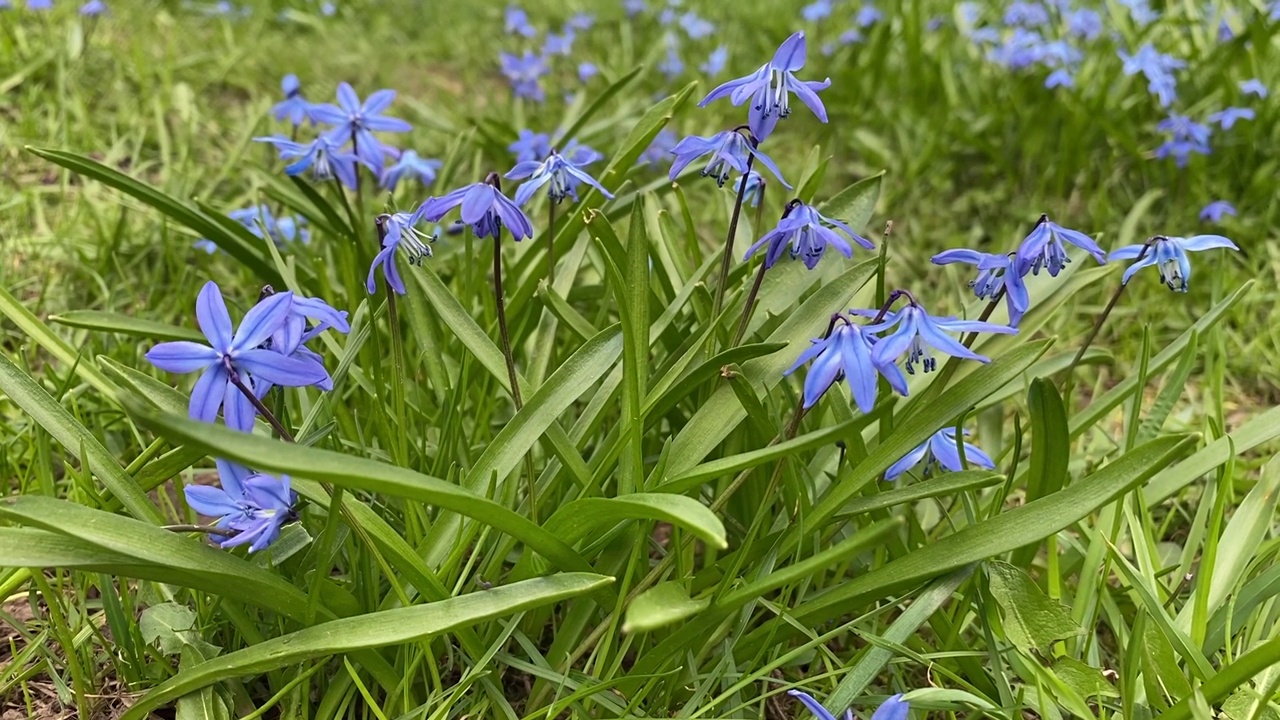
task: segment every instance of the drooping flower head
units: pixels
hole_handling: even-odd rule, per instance
[[[743,193],[743,200],[744,204],[754,207],[758,207],[764,193],[766,186],[766,182],[763,176],[754,170],[746,174],[746,184],[744,188],[741,183],[741,177],[730,185],[736,190],[741,188]]]
[[[1038,274],[1043,267],[1054,277],[1071,261],[1066,251],[1063,241],[1085,250],[1101,264],[1105,263],[1105,254],[1094,240],[1080,232],[1062,227],[1050,221],[1046,215],[1042,215],[1039,221],[1029,235],[1023,240],[1016,253],[1019,274],[1025,275],[1028,270],[1033,274]]]
[[[433,159],[422,158],[414,150],[405,150],[394,164],[386,168],[379,179],[380,186],[393,192],[401,180],[405,178],[415,179],[425,187],[430,185],[435,181],[437,172],[442,165],[441,161]]]
[[[674,132],[668,128],[663,128],[654,138],[646,149],[640,155],[637,160],[637,166],[656,165],[670,160],[671,153],[678,143],[678,138]]]
[[[81,16],[90,17],[94,17],[108,13],[108,8],[103,0],[90,0],[81,6],[78,12]]]
[[[1001,334],[1016,334],[1016,328],[980,321],[972,321],[932,316],[908,293],[897,291],[897,295],[907,297],[909,304],[885,316],[883,321],[868,326],[868,330],[878,332],[892,331],[877,343],[873,351],[873,361],[879,366],[891,365],[906,354],[906,372],[913,375],[915,363],[920,362],[925,373],[936,369],[936,358],[932,357],[931,349],[953,356],[987,363],[989,359],[974,352],[947,333],[985,332]],[[855,310],[854,314],[875,318],[880,312],[871,310]]]
[[[375,272],[380,267],[389,286],[398,294],[405,295],[407,291],[396,263],[397,252],[403,251],[412,265],[420,266],[424,258],[433,256],[428,242],[435,242],[437,235],[425,235],[415,227],[422,219],[423,206],[412,214],[404,213],[382,214],[375,220],[382,240],[382,248],[374,259],[367,276],[366,287],[369,294],[376,293]]]
[[[977,277],[968,284],[978,299],[995,300],[1003,293],[1007,301],[1008,313],[1011,327],[1017,327],[1022,317],[1029,309],[1030,299],[1023,278],[1026,272],[1025,268],[1020,269],[1015,254],[992,254],[969,249],[952,249],[937,254],[931,259],[934,264],[941,265],[960,263],[974,265],[978,271]]]
[[[237,386],[237,379],[256,392],[255,380],[259,378],[276,385],[299,387],[325,382],[329,377],[322,367],[317,371],[313,364],[261,347],[287,320],[293,297],[291,292],[275,294],[263,299],[247,312],[234,335],[230,317],[218,285],[210,280],[203,288],[197,299],[196,311],[198,323],[208,342],[176,341],[160,343],[146,353],[147,359],[158,368],[175,373],[202,372],[190,397],[189,416],[197,420],[212,423],[221,407],[227,427],[246,432],[252,430],[255,411],[253,404]]]
[[[547,157],[540,162],[535,160],[520,162],[504,176],[510,179],[530,178],[518,188],[514,198],[516,205],[523,206],[544,185],[548,186],[548,196],[553,203],[559,203],[566,197],[572,197],[574,201],[578,202],[577,187],[580,183],[585,183],[597,189],[607,198],[612,199],[613,195],[588,174],[568,155],[563,155],[552,149]],[[584,157],[591,158],[594,151],[583,153]]]
[[[320,104],[313,106],[310,115],[317,122],[336,126],[326,134],[331,143],[341,144],[350,141],[354,146],[354,153],[362,163],[376,174],[382,174],[384,152],[382,144],[374,137],[373,132],[409,132],[413,127],[404,120],[387,116],[383,114],[397,96],[394,90],[385,89],[374,92],[362,103],[350,84],[344,82],[339,84],[337,91],[338,105]]]
[[[1260,80],[1255,78],[1250,80],[1242,81],[1239,85],[1240,91],[1246,95],[1252,94],[1264,100],[1268,95],[1268,87]]]
[[[799,31],[790,36],[778,49],[773,59],[763,65],[753,74],[724,83],[711,91],[698,105],[702,107],[719,98],[728,97],[735,106],[751,101],[748,125],[758,142],[762,142],[770,135],[778,120],[790,115],[790,96],[793,92],[814,114],[823,123],[827,122],[827,113],[816,93],[830,86],[830,78],[820,81],[800,81],[793,73],[803,68],[805,63],[806,45],[804,31]]]
[[[785,249],[789,247],[792,258],[800,258],[809,269],[815,268],[829,245],[848,258],[852,258],[852,246],[841,237],[840,232],[865,249],[874,249],[874,244],[856,233],[844,222],[824,216],[817,209],[798,200],[793,200],[776,227],[755,243],[747,251],[743,260],[748,259],[762,248],[766,248],[765,267],[772,267],[781,257]]]
[[[907,720],[909,709],[909,703],[903,699],[903,694],[895,694],[884,701],[871,716],[871,720]],[[800,700],[813,715],[819,720],[836,720],[835,716],[811,696],[800,690],[788,690],[788,694]],[[845,720],[854,720],[851,708],[845,712]]]
[[[234,532],[219,544],[223,549],[250,543],[249,552],[263,550],[278,538],[282,527],[296,518],[293,509],[298,497],[290,488],[290,478],[287,474],[277,477],[253,472],[238,464],[220,458],[216,460],[222,488],[199,485],[188,485],[183,489],[188,505],[202,515],[218,518],[214,527]]]
[[[545,92],[541,84],[541,78],[551,70],[543,58],[529,50],[525,50],[522,56],[504,52],[500,53],[499,58],[502,71],[511,84],[515,97],[541,102],[545,101]]]
[[[286,174],[293,176],[300,175],[310,169],[314,178],[320,182],[335,178],[349,189],[355,189],[357,184],[356,173],[356,156],[341,149],[342,143],[335,143],[329,139],[327,135],[322,135],[309,143],[299,143],[283,136],[255,137],[254,141],[270,143],[278,150],[281,159],[294,161],[285,167]]]
[[[676,157],[669,172],[669,177],[673,182],[685,168],[695,160],[711,155],[701,174],[716,179],[718,185],[722,187],[729,177],[732,169],[744,174],[749,170],[747,158],[753,158],[767,169],[786,187],[790,189],[774,162],[756,147],[757,143],[737,130],[726,130],[710,137],[690,136],[683,139],[669,152]]]
[[[272,111],[273,117],[278,121],[288,120],[295,128],[310,118],[311,103],[302,96],[300,83],[296,75],[290,73],[283,77],[281,87],[285,98],[273,106]]]
[[[1121,283],[1127,283],[1139,269],[1153,265],[1157,267],[1162,281],[1171,291],[1186,292],[1191,274],[1190,260],[1187,253],[1217,248],[1239,249],[1230,239],[1217,235],[1198,235],[1189,238],[1157,236],[1150,239],[1148,243],[1126,246],[1111,252],[1108,258],[1114,260],[1136,260],[1124,273]]]
[[[1199,212],[1199,220],[1216,224],[1220,224],[1223,218],[1227,216],[1237,216],[1237,209],[1231,204],[1224,200],[1217,200],[1209,203]]]
[[[484,181],[465,186],[438,198],[433,197],[424,202],[416,215],[430,222],[437,222],[452,209],[460,208],[462,222],[472,228],[478,238],[491,237],[497,240],[502,228],[506,227],[516,241],[533,236],[532,224],[519,207],[501,193],[499,175],[490,172]]]
[[[1253,120],[1255,117],[1255,112],[1252,108],[1228,107],[1223,110],[1210,114],[1207,118],[1208,122],[1218,124],[1222,130],[1230,130],[1238,120]]]
[[[843,378],[848,383],[852,398],[861,412],[870,414],[875,404],[879,376],[883,375],[895,391],[904,396],[908,394],[906,379],[896,364],[876,365],[872,358],[872,350],[879,339],[865,326],[853,323],[841,313],[833,317],[829,331],[825,337],[813,339],[810,347],[805,350],[783,376],[789,375],[806,363],[813,361],[804,379],[803,408],[811,408],[834,383]]]
[[[994,462],[987,454],[975,445],[962,440],[957,441],[955,427],[947,427],[936,433],[887,469],[885,473],[885,480],[895,480],[923,461],[925,465],[924,473],[929,474],[935,465],[949,472],[959,472],[965,469],[965,463],[987,469],[995,468]],[[962,443],[964,451],[964,462],[961,462],[959,447]]]
[[[509,34],[517,34],[529,38],[533,37],[537,34],[537,30],[530,23],[526,11],[514,5],[510,5],[506,8],[505,15],[505,31]]]
[[[532,160],[537,160],[547,156],[551,151],[550,138],[546,133],[537,133],[527,129],[520,129],[517,140],[508,146],[508,150],[515,155],[517,163]]]

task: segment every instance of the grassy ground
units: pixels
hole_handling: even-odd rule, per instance
[[[810,24],[796,2],[683,3],[717,27],[701,40],[660,24],[657,6],[632,20],[613,2],[524,6],[541,34],[588,10],[598,19],[551,68],[545,104],[514,100],[496,55],[542,44],[505,33],[502,4],[343,2],[331,17],[309,4],[254,5],[244,17],[211,16],[202,5],[113,2],[109,16],[83,19],[61,1],[49,13],[0,8],[0,287],[6,287],[0,493],[21,498],[0,510],[0,566],[57,568],[1,574],[0,706],[11,715],[108,717],[177,700],[177,717],[274,717],[801,717],[790,687],[864,715],[890,694],[907,691],[915,713],[1117,717],[1273,717],[1277,683],[1273,520],[1279,474],[1263,467],[1276,446],[1280,374],[1276,303],[1276,98],[1245,100],[1237,84],[1253,77],[1280,91],[1278,30],[1262,5],[1169,3],[1160,22],[1139,27],[1117,2],[1103,5],[1108,31],[1086,43],[1073,88],[1045,89],[1046,68],[1009,70],[967,37],[976,25],[998,26],[1005,7],[981,5],[977,21],[949,3],[920,0],[889,7],[858,44],[839,46],[856,6]],[[1226,234],[1243,249],[1195,254],[1190,293],[1172,294],[1146,269],[1129,286],[1080,369],[1062,372],[1118,285],[1119,268],[1096,270],[1081,252],[1062,278],[1035,280],[1037,307],[1018,335],[976,345],[997,362],[913,379],[911,404],[886,402],[868,423],[850,406],[843,385],[793,424],[801,383],[779,377],[835,309],[875,305],[887,288],[911,287],[935,313],[979,314],[962,270],[928,263],[943,248],[1012,249],[1042,211],[1111,249],[1156,235]],[[214,215],[261,202],[316,218],[311,245],[252,251],[290,287],[352,312],[356,331],[322,346],[336,390],[277,392],[270,400],[305,448],[181,424],[191,380],[154,370],[141,356],[158,338],[120,324],[123,316],[190,330],[196,291],[216,279],[238,318],[256,300],[263,277],[229,254],[193,250],[200,233],[139,198],[50,163],[24,146],[77,152]],[[878,242],[892,220],[884,270],[870,253],[771,274],[741,354],[721,356],[755,267],[735,262],[725,316],[714,324],[715,269],[734,195],[693,174],[671,186],[663,168],[604,168],[657,130],[660,100],[678,95],[668,126],[678,135],[710,134],[740,121],[740,108],[694,105],[713,84],[756,69],[793,29],[809,32],[808,78],[831,77],[825,126],[799,107],[763,148],[817,202],[866,177],[845,218]],[[516,130],[565,128],[637,65],[647,68],[592,114],[575,135],[607,156],[593,168],[619,197],[590,218],[563,205],[556,283],[542,287],[542,238],[506,247],[509,313],[526,408],[509,402],[489,278],[488,241],[445,235],[413,280],[398,309],[360,287],[374,251],[371,217],[506,169]],[[391,112],[416,128],[394,142],[445,161],[435,186],[348,197],[366,223],[350,229],[329,187],[313,200],[285,180],[278,159],[251,138],[282,131],[268,116],[283,73],[297,73],[309,100],[328,101],[337,82],[399,91]],[[155,525],[195,522],[180,488],[215,483],[212,456],[296,478],[302,517],[267,554],[223,553]],[[1183,168],[1154,157],[1166,113],[1116,55],[1148,43],[1186,60],[1174,109],[1199,120],[1231,104],[1256,109]],[[1000,475],[975,471],[880,484],[884,468],[937,429],[972,428]],[[771,225],[787,198],[771,186],[761,218],[746,211],[738,248]],[[686,72],[663,78],[666,35],[678,36]],[[1240,211],[1219,226],[1198,218],[1203,205],[1221,198]],[[91,330],[65,316],[86,309],[114,314]],[[698,68],[720,44],[728,66],[710,78]],[[588,60],[602,72],[584,85],[576,66]],[[534,201],[530,217],[545,228],[547,205]]]

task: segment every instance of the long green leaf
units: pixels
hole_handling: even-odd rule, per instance
[[[74,367],[77,374],[87,383],[99,392],[110,398],[114,398],[117,390],[102,374],[96,366],[84,361],[79,352],[63,339],[55,334],[42,322],[6,290],[0,286],[0,312],[16,325],[24,333],[44,349],[69,368]]]
[[[312,659],[351,652],[356,650],[404,644],[451,632],[489,620],[514,614],[592,592],[613,583],[613,578],[589,573],[568,573],[529,580],[428,604],[389,610],[333,621],[275,638],[185,669],[147,693],[122,716],[121,720],[144,720],[152,711],[177,698],[220,681],[236,677],[259,674]]]
[[[200,332],[194,329],[172,326],[162,323],[106,311],[86,310],[76,310],[50,316],[49,321],[56,324],[102,332],[113,332],[159,340],[190,340],[204,342],[205,338]]]
[[[620,522],[634,519],[664,521],[685,529],[720,550],[728,546],[723,524],[707,507],[688,497],[663,493],[633,493],[613,498],[583,498],[562,506],[546,523],[546,530],[571,544],[585,538],[594,530],[603,529]]]

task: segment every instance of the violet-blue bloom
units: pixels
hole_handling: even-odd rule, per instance
[[[715,30],[715,26],[711,23],[693,12],[689,11],[682,14],[679,18],[678,23],[690,39],[698,40],[706,37],[712,34]]]
[[[336,310],[319,298],[306,298],[295,294],[284,323],[271,337],[269,347],[272,351],[309,363],[317,374],[321,374],[324,379],[311,384],[325,392],[333,390],[333,382],[324,365],[322,357],[305,345],[324,331],[331,329],[343,333],[349,333],[350,326],[347,320],[348,312]],[[273,385],[262,378],[255,378],[254,392],[261,398]],[[315,323],[308,329],[308,321]]]
[[[1152,239],[1150,248],[1143,254],[1144,245],[1139,244],[1123,247],[1111,252],[1108,258],[1114,260],[1138,260],[1127,269],[1122,277],[1122,283],[1127,283],[1139,269],[1153,265],[1157,267],[1162,281],[1170,289],[1176,292],[1186,292],[1191,274],[1191,266],[1187,252],[1196,252],[1218,248],[1240,250],[1230,239],[1217,235],[1198,235],[1188,238],[1159,236]]]
[[[1207,119],[1209,123],[1216,123],[1224,130],[1230,130],[1238,120],[1253,120],[1255,117],[1255,111],[1251,108],[1229,107],[1221,111],[1210,114]]]
[[[744,189],[741,183],[741,177],[730,185],[736,190],[742,187],[744,204],[753,207],[758,207],[762,197],[766,184],[766,180],[754,170],[747,174],[747,181]]]
[[[872,4],[866,2],[858,11],[855,16],[854,21],[857,26],[865,29],[878,22],[883,18],[883,14]]]
[[[907,720],[910,705],[904,700],[902,694],[896,694],[886,699],[872,714],[871,720]],[[819,720],[837,720],[835,716],[811,696],[801,691],[792,689],[787,691],[789,695],[798,699]],[[855,720],[852,711],[847,709],[845,715],[845,720]]]
[[[190,396],[189,415],[194,419],[212,423],[221,407],[227,427],[246,432],[252,430],[255,412],[252,402],[236,386],[233,378],[239,378],[248,388],[255,390],[254,379],[260,379],[278,385],[293,387],[312,385],[327,380],[327,373],[317,371],[312,364],[260,347],[286,322],[293,297],[291,292],[279,293],[263,299],[248,311],[233,336],[231,320],[218,285],[210,280],[198,294],[196,310],[198,323],[208,342],[177,341],[160,343],[146,353],[147,359],[158,368],[175,373],[202,372]]]
[[[678,143],[679,139],[675,133],[670,128],[663,128],[655,137],[647,148],[641,154],[637,160],[637,166],[663,163],[669,160],[672,151]]]
[[[965,464],[992,470],[995,466],[992,459],[978,447],[966,441],[957,442],[955,428],[949,427],[940,430],[888,468],[885,472],[885,480],[895,480],[923,461],[925,465],[924,472],[928,475],[936,465],[950,472],[959,472],[965,469]],[[963,443],[965,463],[962,464],[958,444]]]
[[[710,137],[690,136],[683,139],[669,152],[676,157],[668,176],[673,181],[690,163],[707,155],[711,156],[701,175],[716,178],[718,185],[722,187],[729,177],[731,169],[744,174],[748,169],[748,157],[752,157],[772,173],[785,187],[790,188],[774,163],[768,156],[761,152],[740,132],[733,130],[726,130]]]
[[[293,507],[298,496],[290,489],[290,476],[282,475],[278,478],[261,473],[252,473],[247,468],[220,458],[216,460],[222,488],[199,485],[188,485],[183,489],[188,505],[201,515],[218,518],[215,527],[236,532],[218,544],[224,549],[250,543],[249,552],[255,552],[264,549],[277,539],[283,525],[294,519]]]
[[[566,27],[560,34],[548,33],[545,39],[542,52],[544,58],[556,55],[569,56],[572,52],[572,48],[576,35],[572,29]]]
[[[516,241],[533,236],[532,224],[522,210],[492,185],[485,182],[477,182],[455,190],[439,198],[433,197],[424,202],[415,215],[430,222],[437,222],[452,209],[459,207],[463,224],[470,225],[478,238],[491,237],[497,239],[502,228],[506,227]]]
[[[551,148],[549,135],[542,133],[536,133],[528,129],[520,129],[517,140],[508,146],[508,150],[514,154],[517,162],[521,162],[529,160],[536,160],[549,154]]]
[[[44,11],[52,9],[53,4],[51,0],[27,0],[26,6],[28,10],[37,11]]]
[[[1236,216],[1237,212],[1236,208],[1228,202],[1223,200],[1217,200],[1209,203],[1199,212],[1199,220],[1216,224],[1220,224],[1223,218],[1227,216]]]
[[[1255,78],[1241,82],[1239,85],[1241,92],[1246,95],[1253,94],[1260,98],[1264,99],[1268,97],[1268,88],[1260,80]]]
[[[1033,274],[1038,274],[1043,267],[1054,277],[1071,261],[1066,251],[1063,241],[1085,250],[1101,264],[1105,263],[1105,252],[1088,236],[1080,232],[1062,227],[1042,216],[1036,226],[1022,242],[1017,251],[1017,261],[1020,274],[1024,275],[1029,271]]]
[[[411,214],[404,212],[380,215],[376,221],[382,235],[382,248],[375,257],[367,276],[366,287],[368,294],[376,293],[375,272],[380,267],[389,286],[398,294],[404,295],[407,291],[396,263],[397,252],[403,250],[411,265],[420,266],[425,258],[432,256],[432,251],[427,242],[435,242],[437,235],[427,235],[417,230],[416,226],[422,218],[423,207]]]
[[[645,0],[623,0],[623,6],[626,13],[629,18],[632,18],[648,9]]]
[[[872,361],[872,349],[879,340],[867,327],[851,323],[841,315],[836,319],[828,337],[811,339],[812,345],[803,351],[796,361],[783,375],[788,376],[807,363],[814,361],[804,379],[803,408],[812,408],[831,386],[842,377],[848,383],[852,398],[861,412],[870,413],[874,407],[877,394],[877,379],[882,374],[894,390],[903,396],[907,395],[907,382],[900,369],[894,364],[879,366]]]
[[[1017,328],[1024,314],[1029,310],[1031,300],[1023,279],[1025,268],[1020,272],[1015,254],[992,254],[969,249],[952,249],[933,255],[932,262],[938,265],[957,263],[974,265],[978,271],[978,276],[967,284],[978,299],[993,300],[1003,291],[1008,310],[1010,326]]]
[[[1080,8],[1069,12],[1065,16],[1068,32],[1079,38],[1087,40],[1093,40],[1100,36],[1104,28],[1102,17],[1098,12],[1089,8]]]
[[[1046,78],[1044,85],[1046,89],[1053,89],[1059,87],[1063,87],[1070,88],[1074,87],[1074,78],[1069,70],[1059,68],[1050,73]]]
[[[382,144],[373,136],[372,132],[409,132],[413,127],[403,120],[382,114],[396,98],[396,92],[388,89],[376,91],[362,103],[350,84],[342,81],[337,90],[338,105],[328,104],[318,104],[312,107],[310,115],[315,122],[336,125],[327,135],[332,143],[353,142],[355,156],[376,174],[380,174],[383,167]]]
[[[534,160],[520,162],[504,176],[509,179],[529,179],[518,188],[514,198],[515,205],[524,206],[537,190],[548,184],[548,197],[554,203],[558,204],[566,197],[572,197],[574,201],[578,202],[577,187],[580,183],[585,183],[597,189],[607,198],[612,199],[613,195],[582,169],[567,155],[562,155],[554,150],[541,162]]]
[[[577,72],[580,82],[585,83],[599,74],[599,69],[594,63],[588,62],[583,62],[578,65]]]
[[[393,192],[401,180],[405,178],[416,179],[424,186],[429,186],[435,181],[437,172],[442,165],[441,161],[433,159],[421,158],[414,150],[404,150],[395,164],[386,168],[380,178],[380,186]]]
[[[1040,27],[1048,23],[1050,18],[1048,11],[1043,5],[1037,2],[1031,2],[1015,1],[1008,6],[1003,17],[1003,23],[1007,26]]]
[[[873,350],[873,361],[881,367],[893,364],[901,355],[907,354],[905,366],[908,374],[914,374],[914,363],[920,362],[925,373],[936,370],[936,360],[930,352],[930,348],[951,356],[987,363],[989,359],[974,352],[946,333],[950,332],[959,333],[985,332],[1001,334],[1016,334],[1016,328],[980,321],[970,321],[947,317],[933,317],[914,301],[899,310],[892,312],[881,322],[867,327],[869,331],[881,332],[893,328],[893,332],[883,337]],[[874,316],[876,311],[858,310],[853,313],[862,316]]]
[[[513,5],[509,5],[505,11],[504,23],[505,31],[509,34],[516,34],[526,37],[534,37],[537,33],[536,29],[529,23],[527,13],[522,9]]]
[[[820,81],[800,81],[793,74],[805,66],[806,45],[804,31],[795,33],[782,43],[772,59],[750,75],[726,82],[711,91],[698,105],[702,107],[719,98],[728,97],[734,106],[738,106],[750,101],[749,126],[757,141],[763,142],[772,131],[778,120],[790,114],[790,95],[794,92],[822,123],[827,123],[827,113],[817,93],[830,86],[830,78]]]
[[[579,11],[573,14],[566,23],[566,27],[570,28],[577,31],[586,31],[595,25],[595,16],[591,13]]]
[[[665,39],[665,57],[658,63],[657,68],[668,80],[673,80],[683,74],[685,70],[685,65],[679,54],[679,50],[677,41],[674,35],[668,34]]]
[[[305,218],[289,216],[275,217],[266,205],[257,205],[229,212],[227,216],[240,223],[256,237],[262,238],[264,226],[268,236],[278,247],[284,247],[287,243],[299,240],[304,244],[309,244],[311,238]]]
[[[719,75],[724,69],[726,65],[728,53],[727,46],[721,45],[712,52],[705,63],[699,68],[702,72],[708,75]]]
[[[1117,0],[1118,4],[1126,8],[1133,22],[1140,27],[1144,27],[1158,20],[1160,16],[1159,13],[1151,9],[1149,4],[1149,0]]]
[[[817,22],[825,19],[831,15],[832,11],[832,4],[831,0],[816,0],[810,4],[805,6],[802,10],[802,17],[809,22]]]
[[[1176,79],[1172,72],[1186,67],[1186,62],[1155,50],[1151,43],[1145,43],[1133,56],[1119,50],[1119,55],[1123,62],[1123,71],[1127,76],[1141,73],[1147,78],[1149,92],[1157,96],[1162,106],[1167,108],[1176,98]]]
[[[300,83],[296,75],[291,73],[284,76],[282,80],[281,87],[286,99],[275,104],[272,109],[272,114],[277,121],[283,121],[287,119],[294,127],[298,126],[310,118],[311,103],[302,96]]]
[[[504,52],[499,53],[501,69],[511,84],[516,97],[541,102],[545,101],[545,92],[541,84],[541,78],[549,72],[549,68],[544,59],[529,50],[525,50],[522,57]]]
[[[92,17],[108,13],[108,8],[103,0],[89,0],[81,6],[78,12],[81,16]]]
[[[1157,124],[1156,129],[1161,132],[1169,133],[1172,137],[1159,147],[1155,153],[1156,159],[1173,156],[1178,167],[1185,167],[1192,152],[1205,155],[1210,154],[1209,139],[1213,131],[1208,125],[1196,122],[1185,116],[1174,113]]]
[[[867,250],[875,249],[873,243],[857,234],[844,222],[824,216],[815,207],[794,200],[789,213],[779,221],[776,227],[751,246],[746,252],[744,260],[748,259],[761,249],[766,248],[765,267],[772,267],[781,257],[784,250],[789,247],[792,258],[800,257],[808,269],[814,269],[830,244],[847,258],[852,258],[852,247],[835,230],[842,232],[851,240]]]
[[[255,137],[255,141],[269,143],[276,147],[282,159],[294,161],[285,168],[286,175],[294,176],[299,175],[310,169],[314,178],[319,181],[336,179],[350,189],[355,189],[357,183],[356,176],[356,156],[341,149],[342,143],[334,143],[324,134],[309,143],[299,143],[283,136]]]

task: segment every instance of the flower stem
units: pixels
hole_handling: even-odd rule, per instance
[[[555,252],[554,243],[556,211],[556,201],[548,201],[548,207],[547,253],[547,272],[546,277],[548,285],[553,281],[555,266]]]
[[[768,266],[767,262],[762,261],[757,272],[751,288],[746,299],[738,325],[729,348],[736,347],[744,335],[748,325],[760,289]]]
[[[239,531],[208,526],[192,524],[175,524],[161,526],[161,529],[177,533],[196,532],[207,534],[228,536],[236,534]]]
[[[742,207],[748,176],[753,168],[754,156],[749,153],[745,171],[740,180],[733,210],[731,216],[723,252],[722,261],[716,289],[712,316],[713,320],[718,319],[723,305],[723,300],[733,255],[733,248]]]
[[[396,292],[384,278],[387,299],[388,319],[391,335],[393,376],[391,384],[391,391],[396,420],[402,432],[397,433],[399,456],[396,460],[402,465],[408,463],[407,440],[407,432],[403,432],[407,427],[408,420],[405,413],[404,388],[407,382],[400,322],[398,316]]]
[[[494,252],[493,260],[494,288],[498,323],[504,357],[508,373],[511,394],[517,413],[523,408],[523,402],[511,347],[505,309],[505,298],[502,279],[501,230],[495,233],[493,240]],[[528,484],[527,489],[530,506],[531,519],[536,523],[538,519],[536,477],[531,454],[525,453],[525,466]]]
[[[280,438],[291,443],[295,442],[294,437],[280,422],[276,417],[244,382],[242,378],[233,370],[229,370],[229,379],[251,403],[255,408],[273,428]]]
[[[1090,332],[1072,360],[1066,371],[1066,377],[1064,385],[1064,397],[1069,397],[1073,388],[1074,371],[1097,336],[1106,320],[1117,304],[1128,283],[1121,282],[1113,294],[1102,312],[1097,318]],[[1142,260],[1149,250],[1156,238],[1152,237],[1147,240],[1139,254],[1135,259],[1135,262]]]

